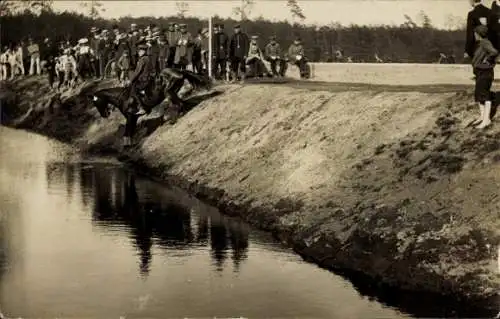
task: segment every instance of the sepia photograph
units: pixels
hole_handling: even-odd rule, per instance
[[[115,0],[1,0],[0,5],[0,319],[170,319],[221,318],[258,319],[481,318],[500,319],[500,116],[500,72],[494,73],[500,58],[500,0]]]

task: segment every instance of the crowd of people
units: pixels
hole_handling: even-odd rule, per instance
[[[167,30],[153,24],[141,29],[136,24],[132,24],[129,30],[121,30],[116,24],[111,30],[91,28],[88,38],[79,39],[76,44],[68,41],[57,43],[47,37],[40,45],[30,38],[27,43],[21,42],[17,44],[4,47],[0,55],[1,71],[0,80],[8,80],[19,76],[47,74],[48,80],[51,87],[58,89],[72,86],[77,79],[102,78],[110,74],[115,75],[123,82],[127,82],[137,65],[139,46],[145,46],[150,63],[150,72],[156,73],[167,67],[183,70],[187,69],[200,74],[206,74],[208,70],[209,28],[200,29],[195,36],[187,32],[187,24],[170,23]],[[258,35],[248,36],[239,25],[235,25],[233,34],[229,35],[225,32],[223,24],[216,24],[213,31],[212,44],[212,55],[213,75],[215,79],[230,81],[244,80],[246,76],[268,76],[281,77],[285,75],[288,62],[298,66],[302,78],[307,76],[307,63],[301,41],[298,37],[285,52],[275,37],[271,37],[266,45],[262,48]],[[269,69],[263,62],[268,61]]]

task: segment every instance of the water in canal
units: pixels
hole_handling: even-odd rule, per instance
[[[134,318],[208,317],[291,318],[401,318],[408,317],[396,310],[360,295],[348,281],[308,263],[265,235],[250,228],[244,223],[222,217],[215,209],[205,205],[181,192],[169,189],[132,173],[110,160],[84,160],[68,147],[33,134],[0,127],[0,308],[7,317],[44,318],[64,317],[95,318]]]

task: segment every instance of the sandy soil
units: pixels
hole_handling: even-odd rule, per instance
[[[470,90],[453,90],[448,87],[393,89],[381,86],[351,88],[326,84],[318,91],[293,85],[235,85],[220,87],[224,93],[202,103],[173,125],[155,123],[153,118],[142,121],[137,149],[123,152],[119,145],[123,119],[116,113],[108,120],[98,119],[96,111],[79,104],[50,111],[41,106],[49,98],[42,96],[43,88],[35,89],[25,80],[14,84],[16,91],[31,95],[31,101],[23,100],[10,114],[25,112],[37,101],[40,110],[27,116],[17,127],[27,128],[95,150],[113,150],[163,178],[170,180],[222,209],[227,214],[239,216],[264,229],[272,231],[303,255],[326,267],[359,272],[382,284],[414,291],[423,291],[485,301],[484,308],[500,307],[497,296],[500,286],[498,251],[500,244],[500,127],[497,122],[490,129],[480,132],[466,125],[477,117],[477,110],[469,106],[472,96]]]
[[[473,85],[472,76],[472,69],[470,65],[464,64],[404,64],[384,63],[380,64],[372,63],[312,63],[313,80],[318,81],[350,83],[364,83],[394,85],[417,85],[440,84],[454,84]],[[298,71],[290,69],[289,75],[298,79]],[[496,79],[500,77],[498,73]]]

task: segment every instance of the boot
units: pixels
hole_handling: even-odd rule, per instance
[[[472,124],[475,125],[480,124],[482,121],[484,117],[484,114],[485,108],[484,104],[479,103],[481,104],[479,104],[480,115],[478,119],[474,120]]]
[[[482,114],[482,121],[476,128],[480,129],[484,129],[485,128],[491,124],[490,116],[491,110],[491,101],[486,101],[483,107],[484,108]]]

